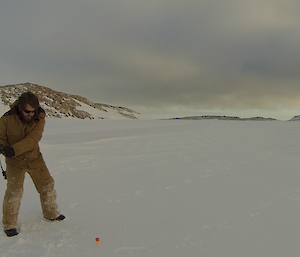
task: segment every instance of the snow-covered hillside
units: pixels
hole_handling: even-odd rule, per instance
[[[0,111],[9,109],[9,107],[23,92],[30,91],[37,95],[40,101],[41,107],[43,107],[46,112],[47,117],[64,118],[96,119],[116,119],[120,120],[129,119],[150,119],[145,117],[139,113],[125,107],[114,106],[100,103],[95,103],[81,96],[64,93],[55,91],[49,88],[34,84],[28,83],[4,86],[0,87],[0,94],[1,100],[0,107]]]
[[[299,123],[275,121],[258,122],[250,121],[241,122],[205,120],[201,121],[131,121],[61,119],[47,119],[46,128],[40,146],[47,164],[56,182],[59,208],[67,217],[65,221],[52,223],[43,219],[39,204],[39,198],[30,179],[26,177],[23,199],[19,217],[20,235],[9,239],[0,231],[0,251],[2,257],[81,257],[86,256],[121,257],[172,257],[176,256],[193,257],[197,256],[212,257],[297,257],[300,251],[300,176],[299,167],[300,145],[300,134]],[[0,199],[4,195],[5,181],[0,179]],[[94,241],[97,236],[101,239],[99,245]]]

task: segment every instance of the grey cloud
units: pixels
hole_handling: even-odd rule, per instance
[[[247,109],[251,108],[276,109],[279,104],[298,108],[297,98],[300,94],[299,84],[300,54],[299,16],[300,2],[295,0],[259,1],[222,0],[203,1],[155,0],[146,2],[142,1],[101,1],[91,0],[83,1],[65,0],[44,1],[31,0],[17,2],[7,1],[0,3],[0,64],[2,85],[27,81],[44,85],[57,90],[83,95],[93,100],[132,107],[136,106],[165,108],[178,105],[193,109],[202,108],[228,108]]]

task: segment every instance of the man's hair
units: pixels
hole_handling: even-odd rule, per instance
[[[26,105],[27,104],[28,104],[33,107],[33,108],[38,109],[40,105],[39,106],[39,101],[36,95],[29,91],[28,92],[22,93],[17,102],[20,109],[24,110]]]

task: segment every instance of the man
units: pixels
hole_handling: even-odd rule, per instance
[[[49,172],[44,161],[38,145],[43,133],[45,122],[45,111],[40,107],[38,99],[32,92],[24,92],[12,106],[10,110],[3,115],[0,120],[0,143],[2,146],[1,152],[5,157],[6,164],[7,186],[3,202],[3,224],[6,235],[10,237],[18,234],[18,226],[17,222],[20,205],[23,193],[23,184],[26,172],[29,174],[40,196],[41,207],[45,218],[52,221],[62,220],[66,217],[57,213],[56,192],[54,188],[54,181]]]

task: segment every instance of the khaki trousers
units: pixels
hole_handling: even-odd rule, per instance
[[[50,219],[54,219],[60,215],[57,211],[56,196],[56,192],[54,188],[54,181],[49,172],[44,161],[38,168],[32,169],[23,169],[15,166],[7,165],[6,169],[7,177],[7,187],[4,198],[3,203],[3,221],[4,230],[15,228],[19,225],[17,224],[19,211],[22,197],[23,195],[23,187],[25,175],[26,171],[29,174],[40,196],[40,200],[43,213],[44,217]]]

